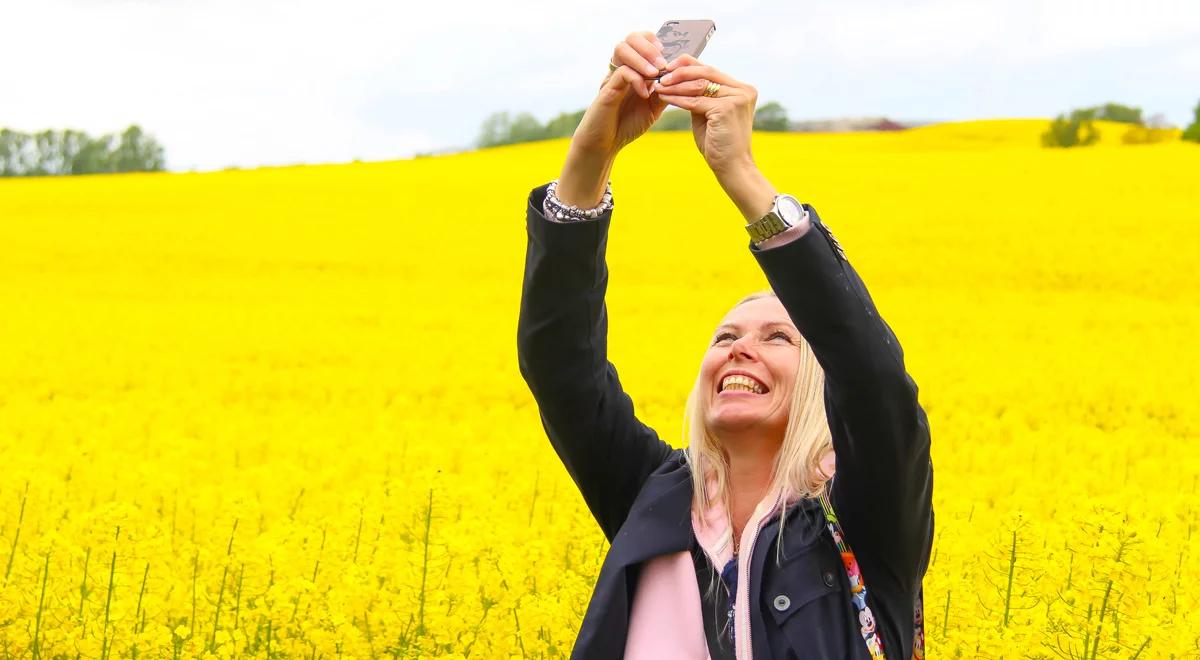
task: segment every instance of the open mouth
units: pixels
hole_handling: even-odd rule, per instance
[[[770,391],[763,383],[752,377],[741,374],[734,374],[726,376],[719,384],[718,389],[718,395],[730,394],[764,395]]]

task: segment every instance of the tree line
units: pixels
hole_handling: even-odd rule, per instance
[[[165,151],[155,139],[136,125],[131,125],[122,132],[92,137],[85,132],[70,129],[47,130],[31,134],[0,128],[0,177],[63,175],[149,171],[161,171],[165,169]]]
[[[543,124],[531,113],[523,112],[513,115],[507,112],[497,112],[485,118],[475,145],[480,148],[563,137],[571,137],[582,120],[586,109],[561,113]],[[766,131],[788,131],[790,126],[785,107],[774,100],[756,108],[753,130]],[[650,130],[655,131],[682,131],[691,129],[691,113],[685,109],[672,108],[666,110]]]
[[[1115,122],[1130,125],[1121,136],[1124,144],[1149,144],[1174,139],[1176,129],[1160,115],[1144,118],[1141,108],[1109,102],[1103,105],[1075,109],[1068,113],[1059,114],[1040,137],[1044,147],[1067,147],[1088,146],[1098,141],[1100,136],[1094,122],[1100,120]],[[1200,102],[1197,103],[1192,123],[1181,133],[1180,138],[1187,141],[1200,142]]]

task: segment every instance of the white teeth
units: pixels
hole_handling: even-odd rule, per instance
[[[725,378],[722,383],[721,390],[732,389],[751,392],[758,394],[763,394],[767,390],[754,379],[740,375],[730,375]]]

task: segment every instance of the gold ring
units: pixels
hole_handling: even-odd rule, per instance
[[[614,65],[611,61],[608,64],[610,74],[620,67],[618,65]]]
[[[702,95],[708,97],[716,97],[721,87],[719,83],[709,81]]]

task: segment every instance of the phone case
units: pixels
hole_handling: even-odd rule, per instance
[[[683,53],[688,53],[697,59],[715,32],[715,22],[711,20],[672,20],[664,22],[657,33],[657,37],[663,45],[663,56],[669,63]]]

